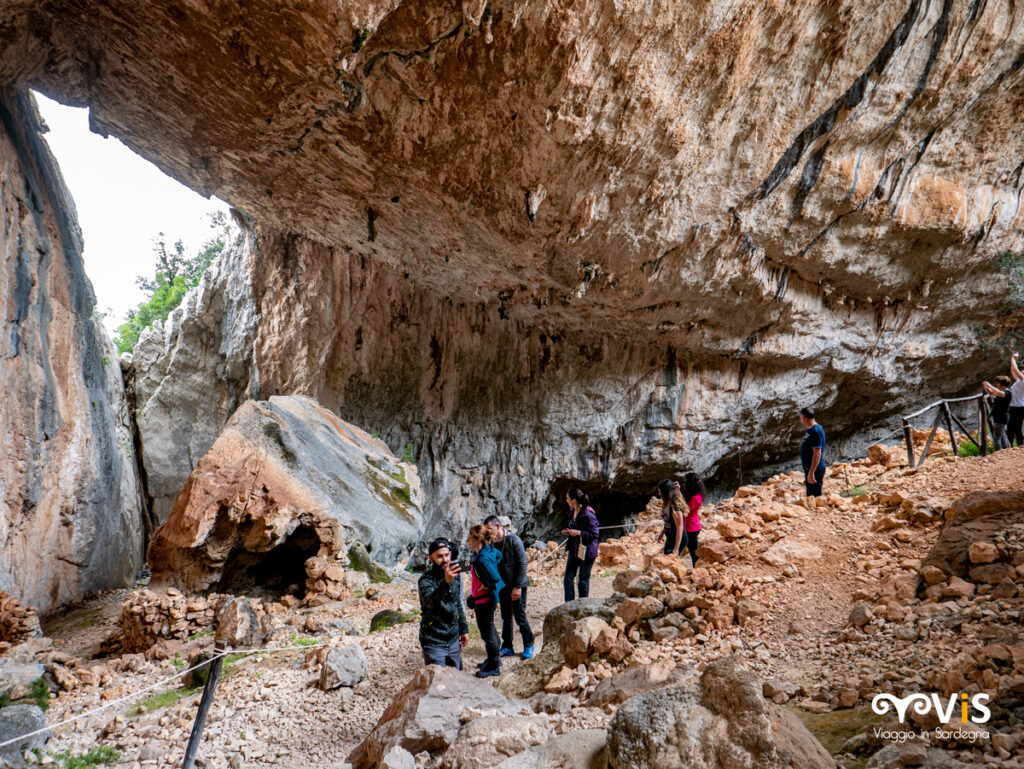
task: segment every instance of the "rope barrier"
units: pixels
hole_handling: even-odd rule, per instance
[[[534,565],[538,566],[546,560],[555,554],[568,542],[568,538],[567,538],[557,545],[558,546],[543,557],[535,562]]]
[[[200,668],[210,665],[214,659],[231,655],[242,655],[299,650],[307,650],[326,645],[319,641],[313,644],[254,649],[223,650],[206,660],[146,687],[106,703],[89,711],[83,712],[65,720],[19,736],[0,743],[0,749],[46,732],[52,732],[77,721],[133,699],[139,696],[169,683],[181,677]]]
[[[626,524],[600,526],[598,530],[623,529],[633,527],[635,531],[646,527],[663,525],[661,521],[648,521],[646,522],[637,522]],[[569,538],[566,538],[554,549],[532,564],[538,566],[549,558],[556,554],[567,542]]]

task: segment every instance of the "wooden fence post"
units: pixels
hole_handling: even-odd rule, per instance
[[[903,427],[909,466],[912,470],[915,466],[915,456],[913,444],[913,434],[909,419],[905,418],[903,420]]]
[[[958,456],[959,452],[956,435],[953,424],[952,418],[948,404],[944,399],[942,402],[942,411],[950,438],[952,451],[954,456]]]
[[[979,403],[979,413],[981,425],[980,430],[981,443],[980,452],[982,456],[987,456],[988,450],[988,407],[985,395],[981,395]]]

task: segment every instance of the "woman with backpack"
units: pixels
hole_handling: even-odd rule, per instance
[[[499,653],[500,643],[494,620],[495,612],[504,583],[498,571],[498,565],[502,554],[494,547],[495,535],[493,531],[484,525],[475,525],[470,529],[467,539],[468,546],[474,552],[471,569],[471,594],[467,604],[474,610],[481,637],[484,642],[487,656],[475,675],[482,678],[501,675],[501,664]]]

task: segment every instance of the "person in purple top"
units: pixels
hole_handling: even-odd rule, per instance
[[[591,571],[598,554],[599,526],[594,510],[589,506],[589,499],[586,493],[577,488],[569,491],[565,497],[571,513],[569,524],[561,532],[568,537],[568,553],[563,581],[565,602],[575,600],[575,585],[578,573],[578,591],[580,599],[588,596]]]

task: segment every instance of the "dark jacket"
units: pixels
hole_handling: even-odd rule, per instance
[[[487,588],[492,599],[496,601],[500,592],[505,584],[500,575],[498,568],[501,557],[500,550],[490,545],[485,545],[474,556],[472,562],[472,569],[479,581]]]
[[[528,559],[523,542],[516,534],[507,531],[503,540],[496,547],[500,550],[501,558],[498,564],[498,571],[506,587],[518,587],[522,588],[529,587],[529,578],[527,574]]]
[[[569,551],[573,556],[577,556],[581,539],[586,548],[586,560],[597,558],[598,553],[599,533],[599,525],[595,514],[592,508],[588,506],[571,519],[566,528],[571,529],[578,529],[581,533],[580,537],[570,536],[568,543]]]
[[[449,585],[444,578],[444,571],[432,563],[420,578],[418,584],[419,599],[421,608],[420,639],[421,647],[449,647],[458,640],[460,635],[468,633],[468,625],[462,599],[462,583],[460,574]]]

